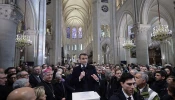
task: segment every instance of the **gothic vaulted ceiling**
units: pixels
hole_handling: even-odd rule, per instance
[[[63,9],[64,19],[67,26],[75,26],[77,27],[86,25],[87,21],[89,21],[91,18],[91,0],[63,0]]]

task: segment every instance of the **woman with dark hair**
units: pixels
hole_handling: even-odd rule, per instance
[[[172,83],[168,84],[168,89],[167,87],[168,95],[164,96],[162,100],[175,100],[175,82],[170,82]]]
[[[171,82],[175,82],[175,76],[171,76],[173,75],[169,76],[166,80],[169,85]]]
[[[164,69],[166,72],[167,73],[167,77],[173,75],[173,72],[171,67],[170,66],[166,66]]]

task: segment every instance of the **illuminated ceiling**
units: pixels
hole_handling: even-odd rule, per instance
[[[63,16],[66,26],[74,26],[78,27],[80,26],[82,27],[86,25],[86,23],[88,23],[91,19],[91,0],[63,0],[63,12],[64,18]]]

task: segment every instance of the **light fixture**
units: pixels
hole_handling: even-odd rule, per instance
[[[131,48],[135,47],[135,45],[132,40],[126,40],[125,42],[124,40],[123,48],[128,49],[133,49]]]
[[[157,0],[158,5],[158,9],[159,21],[159,25],[154,27],[153,30],[152,34],[151,35],[151,39],[157,41],[162,41],[170,37],[172,37],[172,32],[173,31],[169,30],[168,25],[162,25],[160,21],[160,13],[159,4],[159,0]]]
[[[16,41],[16,47],[20,49],[21,50],[22,50],[27,46],[32,45],[32,41],[30,40],[30,36],[26,35],[23,34],[25,33],[21,34],[17,34]]]
[[[125,42],[124,40],[123,47],[123,48],[128,49],[133,49],[131,48],[135,47],[135,43],[134,45],[133,40],[130,40],[128,36],[128,30],[127,17],[127,13],[126,16],[126,23],[127,27],[126,34],[128,38]]]
[[[24,17],[24,21],[19,22],[21,23],[21,27],[20,25],[21,28],[19,32],[19,34],[17,34],[16,39],[16,48],[20,49],[22,52],[23,50],[26,46],[32,45],[32,41],[30,40],[30,36],[29,35],[25,35],[25,34],[27,30],[25,30],[25,24],[26,10],[26,0],[25,1],[25,8]]]

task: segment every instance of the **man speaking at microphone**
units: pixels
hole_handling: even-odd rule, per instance
[[[95,67],[91,65],[87,64],[88,60],[88,55],[85,53],[81,53],[79,56],[79,62],[80,62],[79,66],[75,67],[73,70],[72,77],[71,81],[73,86],[74,86],[75,90],[75,92],[93,91],[97,91],[99,86],[99,78],[97,77],[97,73]]]

